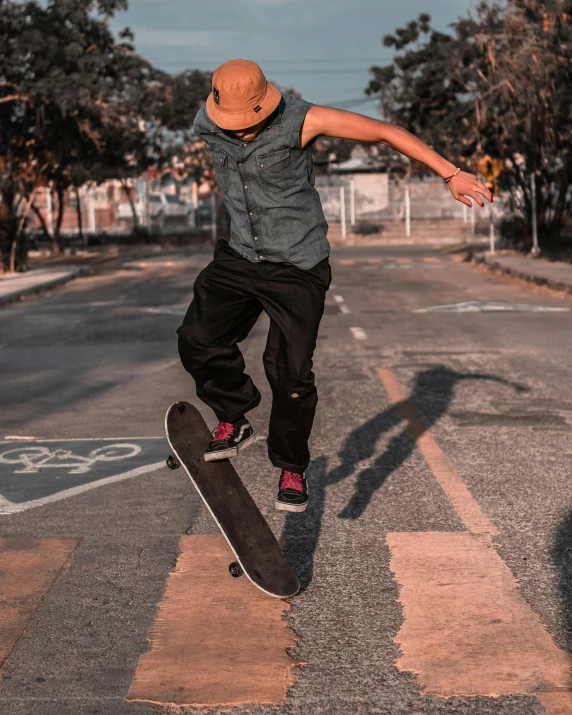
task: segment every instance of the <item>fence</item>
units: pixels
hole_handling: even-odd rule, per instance
[[[379,239],[414,243],[470,241],[474,236],[494,236],[498,231],[495,227],[505,215],[505,205],[501,198],[482,209],[476,205],[471,209],[453,199],[442,181],[412,181],[407,184],[394,182],[384,173],[357,173],[337,175],[316,176],[316,184],[330,228],[329,236],[333,242],[360,242]],[[199,202],[197,185],[159,187],[151,191],[145,177],[125,183],[110,180],[100,185],[86,185],[66,194],[61,232],[71,237],[82,234],[86,245],[90,235],[106,234],[119,236],[130,234],[137,225],[152,234],[206,232],[214,238],[229,234],[228,217],[220,200],[211,195]],[[40,235],[45,231],[52,236],[58,211],[57,198],[48,187],[38,191],[28,227]]]
[[[137,226],[151,233],[189,232],[199,229],[198,212],[198,199],[196,186],[184,187],[176,193],[169,187],[151,191],[145,178],[129,180],[126,184],[116,180],[110,180],[100,185],[87,185],[65,193],[61,227],[61,234],[71,237],[82,234],[86,243],[90,235],[106,234],[119,236],[129,234]],[[46,187],[38,190],[34,203],[34,211],[30,214],[27,228],[38,235],[46,233],[53,235],[59,210],[57,193]]]
[[[367,236],[374,240],[378,238],[411,242],[437,241],[448,242],[469,241],[474,236],[495,236],[498,224],[505,214],[506,207],[501,198],[481,209],[476,203],[472,209],[455,200],[442,181],[412,181],[408,183],[398,183],[390,180],[387,174],[372,174],[336,175],[317,177],[316,184],[330,228],[330,237],[334,240],[358,242]]]

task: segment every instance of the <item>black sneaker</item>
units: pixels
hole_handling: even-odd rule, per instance
[[[233,457],[240,451],[253,443],[255,439],[254,432],[252,427],[247,419],[243,419],[234,423],[226,422],[221,422],[216,425],[212,433],[214,439],[210,442],[204,455],[205,461],[217,461],[227,459]]]
[[[306,476],[302,473],[298,473],[286,470],[282,470],[280,478],[278,495],[275,504],[276,509],[294,512],[301,512],[305,511],[308,504],[308,494]]]

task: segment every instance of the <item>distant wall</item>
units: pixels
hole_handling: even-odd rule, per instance
[[[349,218],[351,185],[353,179],[355,195],[355,206],[356,218],[365,219],[387,209],[389,205],[389,182],[387,173],[358,173],[354,174],[327,175],[316,176],[316,188],[320,195],[326,218],[338,219],[340,212],[340,187],[345,186],[346,212]]]

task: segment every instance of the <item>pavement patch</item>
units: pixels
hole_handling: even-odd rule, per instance
[[[390,567],[399,585],[404,622],[395,640],[402,652],[396,663],[398,669],[416,673],[425,693],[448,697],[462,695],[483,695],[496,697],[509,694],[534,694],[538,692],[570,688],[572,656],[558,648],[536,614],[520,595],[516,580],[491,544],[477,535],[466,533],[410,533],[389,533],[387,539],[391,554]]]
[[[515,304],[487,301],[471,301],[454,304],[434,306],[415,310],[411,312],[418,313],[443,312],[569,312],[570,308],[560,307],[554,307],[537,305]]]
[[[132,438],[49,440],[38,440],[20,439],[0,441],[0,514],[11,514],[80,494],[90,489],[137,476],[162,467],[168,450],[166,439],[162,438]]]
[[[53,584],[70,563],[79,544],[80,539],[52,539],[17,537],[0,537],[0,666],[2,666],[17,640],[25,629]]]
[[[211,707],[250,704],[281,704],[285,702],[288,690],[296,680],[300,666],[286,651],[296,645],[296,638],[285,619],[290,607],[287,602],[266,596],[245,577],[233,578],[227,568],[235,558],[222,535],[194,535],[181,537],[180,553],[175,570],[170,576],[150,636],[149,651],[141,656],[127,699],[179,706]]]

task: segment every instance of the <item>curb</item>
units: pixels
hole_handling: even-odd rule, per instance
[[[473,253],[469,252],[467,258],[475,263],[489,267],[511,276],[539,286],[547,287],[553,290],[572,294],[572,283],[566,283],[548,278],[535,274],[519,270],[503,265],[494,259],[488,256],[480,256]]]
[[[7,294],[0,297],[0,306],[8,304],[19,300],[24,297],[39,293],[70,281],[78,277],[93,274],[93,268],[87,265],[85,266],[80,266],[70,270],[65,274],[51,279],[47,278],[38,284],[15,290]]]

